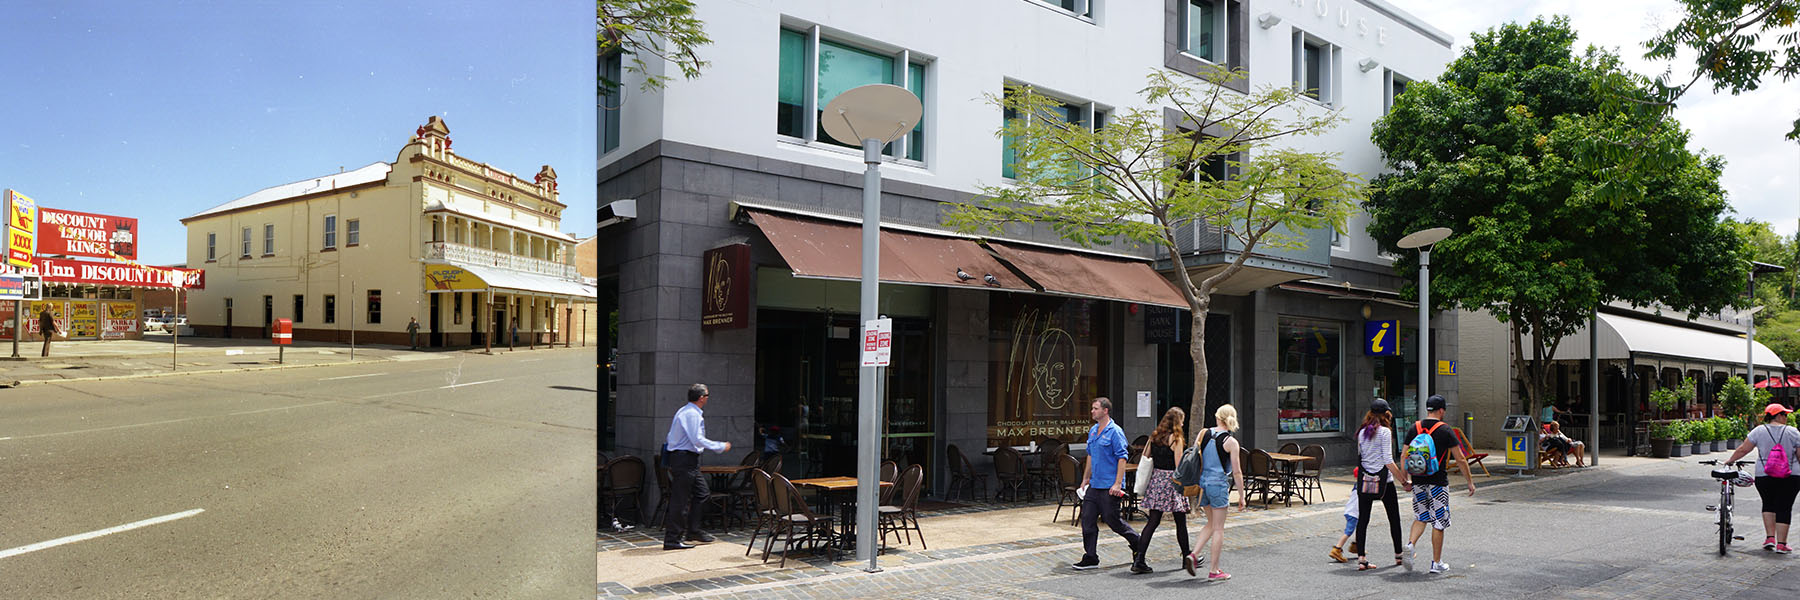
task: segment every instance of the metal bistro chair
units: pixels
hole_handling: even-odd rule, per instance
[[[882,544],[885,548],[887,535],[893,532],[897,541],[902,533],[906,535],[907,545],[911,544],[912,533],[917,532],[922,549],[929,549],[919,525],[916,505],[923,483],[923,468],[918,465],[911,465],[899,477],[899,487],[904,488],[899,506],[880,506],[879,511]]]
[[[746,558],[755,547],[757,537],[766,527],[773,538],[776,527],[776,520],[779,516],[774,496],[772,480],[770,474],[760,469],[750,471],[753,490],[755,494],[755,511],[754,528],[745,553]]]
[[[1026,485],[1028,481],[1023,458],[1017,450],[1008,445],[1000,445],[994,455],[994,469],[998,485],[994,496],[997,502],[1002,492],[1011,491],[1011,498],[1014,502],[1019,500],[1019,492],[1021,487],[1027,487],[1026,492],[1031,492]]]
[[[899,467],[897,463],[887,459],[880,464],[880,481],[896,484],[880,487],[878,494],[878,505],[887,507],[898,488]]]
[[[1071,525],[1075,524],[1081,509],[1081,500],[1077,493],[1080,483],[1082,465],[1066,452],[1057,456],[1057,461],[1059,480],[1059,491],[1058,508],[1053,518],[1053,522],[1060,518],[1060,509],[1065,505],[1071,507],[1072,511]]]
[[[610,460],[606,468],[605,487],[599,491],[599,499],[608,505],[608,514],[616,518],[620,515],[619,507],[629,501],[640,524],[644,523],[641,508],[641,495],[643,491],[644,467],[642,459],[635,456],[622,456]]]
[[[967,457],[956,444],[948,444],[945,449],[951,472],[951,478],[944,500],[951,500],[958,490],[965,490],[968,498],[986,501],[986,478],[984,473],[976,472]],[[976,494],[976,489],[980,489],[980,496]]]
[[[1279,448],[1278,453],[1289,454],[1300,454],[1300,447],[1298,443],[1294,442],[1289,442],[1282,444]]]
[[[1054,438],[1044,437],[1038,441],[1039,454],[1038,459],[1038,467],[1030,470],[1034,485],[1041,484],[1046,491],[1046,495],[1054,494],[1059,485],[1058,461],[1057,456],[1068,452],[1066,443]]]
[[[656,474],[659,492],[658,503],[651,516],[651,523],[660,523],[665,515],[672,486],[672,477],[668,469],[662,464],[660,455],[652,457]]]
[[[1325,500],[1322,488],[1322,466],[1325,462],[1326,452],[1324,446],[1317,444],[1311,444],[1301,448],[1299,454],[1313,458],[1298,467],[1296,477],[1297,481],[1300,485],[1303,501],[1309,491],[1316,491],[1321,502]]]
[[[1271,459],[1266,451],[1259,449],[1252,449],[1249,454],[1249,463],[1246,473],[1245,483],[1246,487],[1245,494],[1260,494],[1261,502],[1266,504],[1277,476],[1271,470]]]
[[[773,479],[779,488],[776,493],[778,506],[785,500],[786,506],[777,510],[784,514],[779,518],[784,522],[783,527],[787,534],[779,567],[784,567],[787,556],[794,544],[796,534],[802,534],[800,542],[813,544],[815,549],[822,542],[832,551],[832,560],[837,560],[837,549],[833,530],[836,520],[833,516],[814,513],[792,483],[783,476]]]

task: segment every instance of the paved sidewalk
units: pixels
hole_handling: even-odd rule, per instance
[[[867,578],[853,555],[822,556],[796,549],[784,568],[778,568],[780,543],[766,565],[760,559],[762,539],[757,539],[757,550],[746,557],[749,528],[738,523],[728,534],[711,529],[720,541],[688,550],[663,552],[660,525],[640,526],[621,534],[602,529],[597,544],[598,598],[655,598],[672,596],[822,598],[861,597],[871,594],[930,589],[933,583],[956,584],[1039,575],[1041,561],[1023,562],[994,559],[1016,556],[1072,561],[1079,557],[1080,528],[1070,524],[1071,509],[1064,507],[1056,523],[1057,504],[1041,500],[1031,503],[966,502],[954,508],[922,511],[921,522],[929,549],[920,544],[892,543],[879,560],[886,575]],[[1288,522],[1303,517],[1341,513],[1352,480],[1349,467],[1336,467],[1323,471],[1325,498],[1308,504],[1252,503],[1246,512],[1231,511],[1231,527],[1258,525],[1283,531],[1299,525]],[[1567,475],[1611,469],[1643,460],[1608,455],[1600,468],[1543,470],[1536,477],[1514,477],[1499,469],[1474,477],[1478,489],[1548,481]],[[1100,540],[1102,562],[1109,564],[1130,560],[1121,539],[1102,526]],[[1174,523],[1167,516],[1156,532],[1153,552],[1175,557]],[[1204,519],[1191,514],[1189,535],[1197,535]],[[1141,516],[1127,523],[1140,532],[1145,522]],[[1453,484],[1461,485],[1461,475],[1453,475]]]
[[[42,342],[20,342],[18,359],[11,359],[11,341],[0,342],[0,385],[69,381],[158,376],[392,361],[431,360],[483,353],[483,349],[429,349],[412,350],[404,346],[358,344],[353,350],[348,344],[298,341],[282,350],[265,340],[181,337],[178,346],[171,335],[153,335],[143,340],[52,341],[49,357],[39,357]],[[502,347],[493,349],[494,354],[534,351],[523,346],[511,351]],[[598,353],[596,347],[571,346],[570,350]],[[538,345],[536,351],[548,350],[548,346]]]

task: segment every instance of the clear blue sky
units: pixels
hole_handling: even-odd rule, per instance
[[[13,188],[49,207],[139,218],[140,261],[149,264],[184,263],[186,232],[179,219],[267,187],[393,159],[415,129],[434,114],[446,120],[458,153],[530,179],[545,163],[556,169],[565,210],[562,231],[586,238],[596,226],[594,7],[585,0],[362,2],[285,1],[136,2],[0,0],[0,188]]]

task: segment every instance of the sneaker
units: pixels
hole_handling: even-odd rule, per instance
[[[1790,554],[1790,548],[1787,544],[1783,543],[1777,543],[1775,547],[1775,552],[1779,554]]]
[[[1342,563],[1347,562],[1347,560],[1343,554],[1340,547],[1335,546],[1330,549],[1328,554],[1335,562]]]
[[[1764,542],[1762,546],[1765,551],[1771,551],[1775,550],[1776,546],[1775,538],[1771,536],[1772,537],[1766,537]]]
[[[1183,565],[1185,570],[1189,573],[1191,577],[1197,575],[1196,571],[1198,563],[1194,554],[1185,554],[1183,557]]]
[[[1450,570],[1450,566],[1446,563],[1433,561],[1428,572],[1432,574],[1440,574],[1448,572]]]
[[[1230,574],[1223,572],[1214,572],[1209,574],[1208,581],[1215,582],[1227,580],[1231,578]]]
[[[1072,568],[1076,570],[1089,570],[1097,568],[1099,564],[1097,557],[1088,556],[1084,556],[1081,560],[1071,565]]]
[[[1407,544],[1404,549],[1401,555],[1401,565],[1409,572],[1414,571],[1414,546],[1411,544]]]

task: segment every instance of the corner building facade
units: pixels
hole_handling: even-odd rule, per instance
[[[1451,37],[1378,0],[1248,2],[1172,0],[1155,3],[1092,0],[840,4],[801,0],[771,5],[702,0],[698,9],[714,41],[711,66],[696,80],[673,79],[665,91],[646,95],[631,76],[601,103],[599,310],[619,313],[616,403],[603,409],[602,450],[652,457],[691,383],[709,384],[708,435],[750,449],[774,425],[788,446],[784,470],[789,476],[852,475],[856,430],[859,224],[863,165],[858,150],[832,142],[818,125],[823,105],[844,90],[867,83],[897,84],[918,94],[925,110],[921,125],[888,147],[883,167],[881,312],[894,319],[894,363],[885,373],[884,456],[925,466],[935,494],[948,482],[947,447],[955,444],[979,472],[992,473],[984,450],[1049,437],[1084,443],[1089,401],[1106,395],[1129,438],[1147,434],[1170,405],[1206,411],[1226,402],[1238,406],[1248,445],[1273,450],[1288,442],[1325,445],[1329,464],[1349,464],[1355,451],[1350,434],[1374,396],[1391,400],[1408,420],[1417,414],[1417,306],[1398,300],[1402,283],[1366,233],[1367,215],[1354,217],[1345,235],[1309,230],[1305,249],[1256,249],[1243,272],[1215,297],[1207,329],[1210,388],[1195,394],[1181,301],[1166,255],[1130,244],[1081,249],[1042,227],[1011,227],[998,236],[962,236],[941,224],[944,210],[1009,177],[1000,107],[980,100],[1022,83],[1063,101],[1069,121],[1095,127],[1116,111],[1147,107],[1138,93],[1152,69],[1188,73],[1219,66],[1247,71],[1243,89],[1295,85],[1316,91],[1304,111],[1341,111],[1347,121],[1333,133],[1303,141],[1306,150],[1338,152],[1340,167],[1371,180],[1383,167],[1369,130],[1409,81],[1434,78],[1450,58]],[[1197,276],[1222,267],[1242,252],[1221,232],[1200,227],[1180,236],[1186,262]],[[1367,355],[1365,326],[1387,321],[1402,350],[1396,357]],[[1455,360],[1454,314],[1438,314],[1430,360]],[[1457,411],[1453,375],[1433,382]],[[602,57],[601,70],[618,74],[619,60]]]
[[[188,263],[208,271],[208,288],[188,293],[189,322],[200,336],[268,339],[275,318],[292,319],[294,339],[349,342],[353,332],[358,343],[408,345],[408,319],[418,318],[420,347],[508,346],[517,327],[517,345],[562,343],[570,312],[554,307],[594,295],[575,271],[572,237],[558,231],[564,205],[557,201],[556,174],[547,164],[530,180],[454,153],[447,124],[432,116],[400,150],[394,162],[376,162],[354,170],[266,188],[186,218]]]

